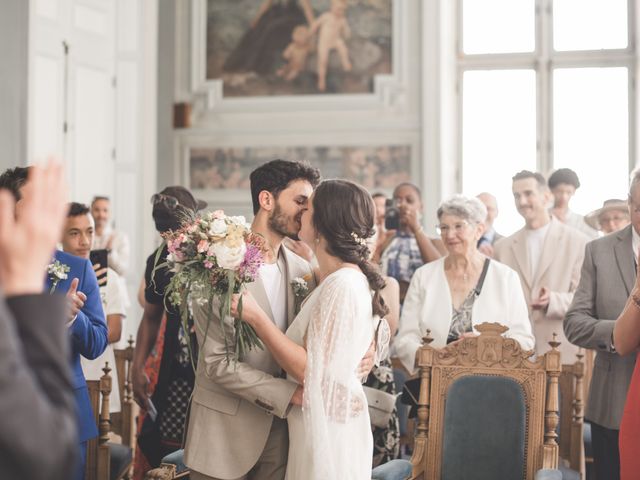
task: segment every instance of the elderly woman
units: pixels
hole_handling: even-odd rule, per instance
[[[534,341],[524,296],[517,273],[505,265],[486,257],[477,250],[476,245],[484,229],[484,223],[487,213],[486,208],[478,199],[455,196],[440,206],[437,212],[441,236],[448,253],[445,257],[425,265],[418,269],[413,277],[406,296],[402,312],[399,332],[395,340],[397,356],[408,371],[415,372],[415,358],[422,339],[428,328],[434,340],[432,346],[440,347],[466,336],[475,335],[473,326],[485,322],[498,322],[510,328],[504,335],[518,341],[525,350],[534,349]]]

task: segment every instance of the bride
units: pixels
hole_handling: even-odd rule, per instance
[[[355,183],[339,180],[321,182],[309,200],[309,208],[302,215],[300,237],[315,252],[322,282],[306,299],[300,312],[285,334],[279,330],[248,293],[243,294],[242,319],[252,325],[266,346],[291,379],[303,386],[302,407],[294,406],[288,416],[289,438],[289,453],[286,480],[323,480],[327,479],[366,480],[371,479],[373,443],[367,404],[357,369],[373,338],[377,320],[388,312],[379,293],[385,282],[370,262],[366,241],[374,232],[374,203],[368,192]],[[231,309],[237,317],[237,296]]]

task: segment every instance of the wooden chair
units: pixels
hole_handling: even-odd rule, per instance
[[[412,480],[445,480],[454,478],[495,479],[507,480],[518,479],[533,480],[536,475],[558,475],[558,449],[556,428],[558,424],[558,381],[561,371],[560,353],[557,348],[560,342],[550,341],[551,351],[534,361],[530,360],[532,352],[523,350],[517,341],[501,336],[509,328],[496,323],[483,323],[475,327],[480,336],[465,338],[442,349],[430,347],[432,340],[428,331],[418,355],[421,380],[418,408],[417,432],[412,460]]]
[[[584,351],[579,349],[576,362],[572,364],[563,364],[559,380],[560,404],[560,421],[558,430],[559,434],[559,457],[568,462],[570,469],[580,473],[582,479],[585,475],[585,461],[583,440],[584,420],[584,378],[585,374]]]
[[[135,411],[136,405],[133,400],[132,381],[132,369],[134,350],[134,341],[131,335],[128,341],[128,347],[124,349],[115,349],[114,351],[119,390],[121,407],[121,412],[111,413],[111,423],[113,433],[120,436],[122,440],[122,444],[134,448],[135,446]]]
[[[87,447],[87,457],[85,473],[85,480],[117,480],[129,478],[129,471],[132,464],[133,452],[130,446],[108,442],[111,428],[111,423],[109,409],[109,397],[112,386],[112,380],[109,374],[111,370],[107,361],[103,370],[104,374],[100,380],[88,380],[87,383],[91,404],[98,427],[99,437],[89,440]]]

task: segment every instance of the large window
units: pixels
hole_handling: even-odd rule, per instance
[[[521,169],[537,170],[547,175],[555,168],[568,167],[578,172],[582,185],[571,204],[572,209],[582,214],[599,207],[606,198],[625,198],[629,172],[635,156],[631,119],[635,116],[633,85],[634,48],[631,41],[633,29],[632,1],[622,0],[459,0],[459,52],[460,141],[462,191],[471,195],[484,191],[492,192],[498,199],[500,214],[496,222],[496,230],[508,235],[524,224],[516,211],[511,193],[511,177]]]

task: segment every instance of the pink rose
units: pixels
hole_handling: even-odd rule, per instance
[[[198,243],[197,248],[198,253],[203,253],[208,251],[209,247],[209,243],[204,239],[203,239]]]
[[[225,215],[223,210],[217,210],[212,213],[212,217],[215,219],[222,219],[226,216]]]

